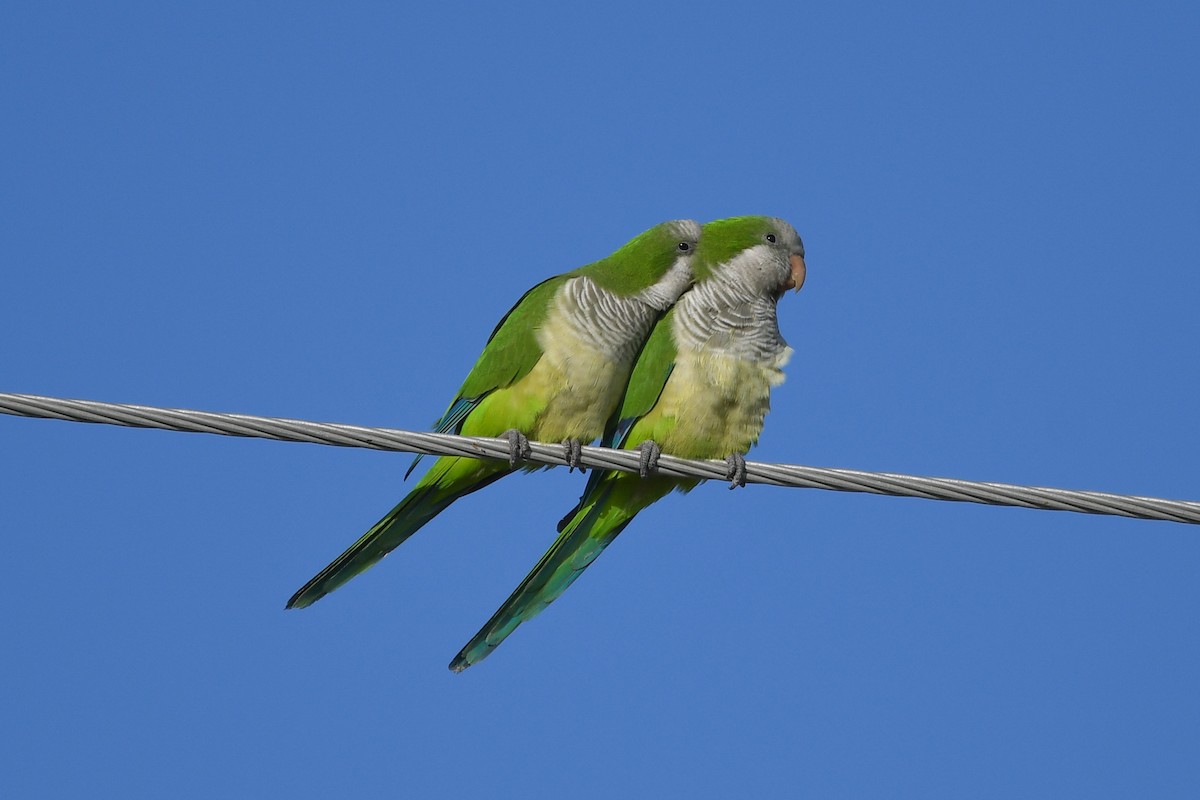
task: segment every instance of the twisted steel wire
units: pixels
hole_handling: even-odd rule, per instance
[[[506,440],[245,415],[47,397],[35,395],[0,393],[0,413],[20,416],[214,434],[426,454],[509,459],[511,444]],[[1200,502],[909,475],[746,461],[746,482],[797,488],[810,488],[1117,516],[1200,524]],[[662,454],[655,472],[664,476],[728,480],[729,465],[725,462],[689,460]],[[585,446],[581,450],[580,464],[593,468],[639,472],[640,452]],[[562,444],[531,442],[528,462],[555,466],[567,466],[567,454]]]

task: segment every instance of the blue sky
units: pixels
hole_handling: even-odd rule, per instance
[[[441,413],[498,318],[533,282],[597,258],[661,219],[767,213],[792,220],[807,243],[809,285],[781,303],[781,328],[796,351],[754,459],[1200,499],[1196,348],[1200,337],[1199,9],[1194,3],[796,4],[608,3],[589,9],[352,5],[9,4],[0,13],[0,390],[422,429]],[[1200,536],[1186,525],[812,491],[708,486],[648,509],[564,597],[479,666],[456,677],[445,666],[541,555],[582,482],[561,470],[508,480],[453,507],[378,567],[307,611],[283,612],[285,599],[401,497],[405,455],[0,417],[0,761],[0,793],[7,797],[639,796],[653,793],[838,797],[1195,796],[1200,789]]]

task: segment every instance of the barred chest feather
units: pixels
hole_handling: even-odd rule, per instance
[[[675,366],[655,410],[674,422],[664,431],[663,451],[692,458],[723,458],[733,453],[745,453],[757,442],[770,406],[770,390],[784,382],[783,369],[793,352],[779,333],[774,297],[735,297],[729,285],[713,284],[699,287],[681,299],[673,320],[672,332],[677,350]]]
[[[544,356],[521,384],[533,396],[545,399],[546,405],[538,416],[532,436],[547,441],[574,438],[589,442],[601,435],[608,417],[619,402],[639,347],[657,316],[658,311],[635,298],[621,298],[599,289],[587,279],[575,279],[564,286],[537,334]]]

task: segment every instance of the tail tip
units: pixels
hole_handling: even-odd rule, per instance
[[[495,645],[484,642],[481,648],[481,642],[472,640],[456,655],[449,665],[449,669],[456,674],[461,672],[485,659],[495,649]]]
[[[287,602],[285,606],[285,610],[302,609],[309,606],[323,595],[312,596],[306,591],[307,587],[305,587],[295,593]]]

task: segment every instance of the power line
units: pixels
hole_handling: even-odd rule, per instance
[[[429,454],[509,459],[510,443],[506,440],[267,417],[65,399],[33,395],[0,393],[0,414],[170,430]],[[746,461],[746,482],[788,487],[809,488],[1119,516],[1200,524],[1200,502],[908,475]],[[662,454],[655,473],[666,476],[726,480],[729,468],[726,462],[688,460]],[[580,464],[593,468],[639,472],[640,452],[587,446],[581,449]],[[529,462],[558,466],[567,466],[567,454],[562,444],[530,443]]]

